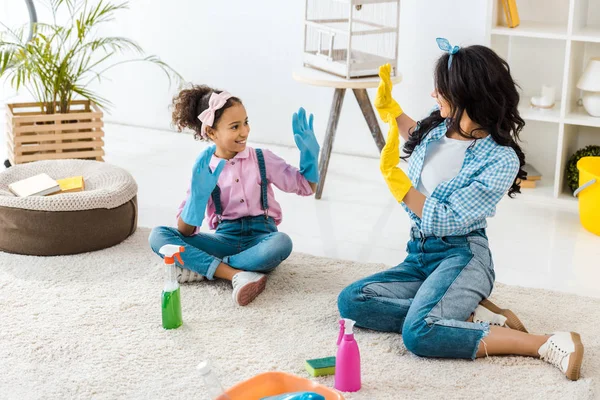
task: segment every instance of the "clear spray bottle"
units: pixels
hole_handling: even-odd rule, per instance
[[[226,394],[215,372],[212,368],[211,364],[207,361],[204,361],[198,364],[197,369],[200,373],[203,379],[206,390],[208,395],[208,399],[213,400],[231,400],[231,397]]]
[[[184,265],[180,255],[186,249],[182,246],[168,244],[163,246],[159,249],[159,253],[164,256],[165,270],[165,285],[162,294],[162,323],[164,329],[174,329],[180,327],[183,323],[182,318],[180,292],[180,286],[177,280],[177,274],[175,262],[175,257],[181,265]]]

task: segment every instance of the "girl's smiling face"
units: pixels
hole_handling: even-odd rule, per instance
[[[439,107],[441,117],[446,118],[450,115],[451,115],[451,107],[450,103],[441,96],[437,90],[438,89],[433,89],[435,90],[431,93],[431,97],[433,97],[436,101]]]
[[[218,158],[229,159],[233,158],[236,154],[245,150],[247,139],[249,135],[250,129],[248,118],[245,107],[241,103],[237,103],[232,106],[224,110],[222,115],[215,127],[208,127],[207,132],[210,139],[215,143],[217,148],[215,154]]]

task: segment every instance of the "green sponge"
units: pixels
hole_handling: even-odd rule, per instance
[[[323,358],[306,360],[305,367],[307,371],[311,376],[315,377],[322,376],[331,375],[335,374],[335,357],[327,357]]]

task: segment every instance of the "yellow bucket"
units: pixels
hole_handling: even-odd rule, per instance
[[[600,157],[583,157],[577,163],[577,167],[579,171],[579,188],[574,192],[574,196],[579,197],[579,208],[580,220],[584,228],[597,235],[600,235]]]

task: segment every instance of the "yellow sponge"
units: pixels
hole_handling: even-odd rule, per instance
[[[61,192],[59,193],[64,193],[77,192],[85,190],[85,184],[83,176],[75,176],[69,178],[61,179],[57,180],[60,186]]]
[[[307,371],[311,376],[315,377],[322,376],[331,375],[335,374],[335,357],[327,357],[323,358],[306,360],[305,367]]]

